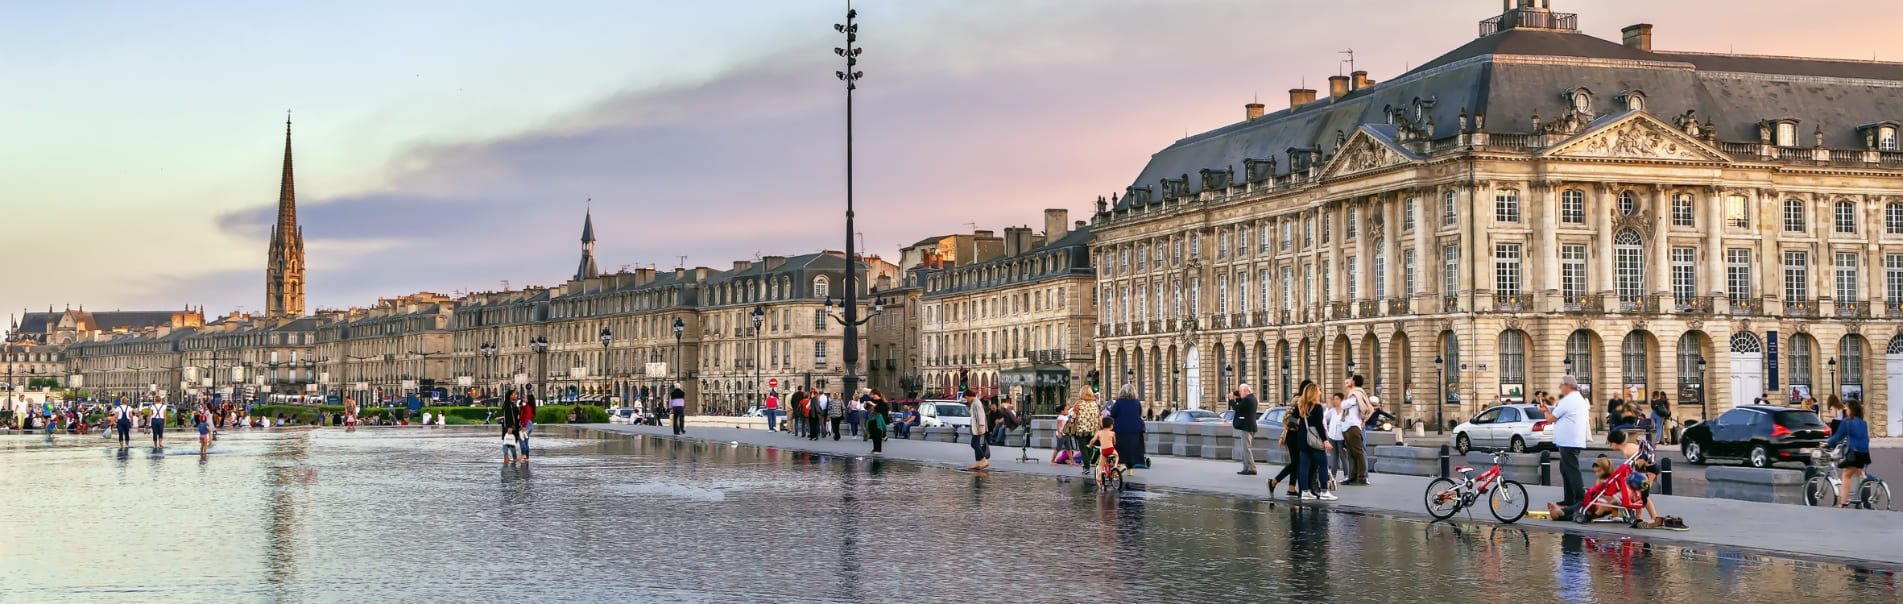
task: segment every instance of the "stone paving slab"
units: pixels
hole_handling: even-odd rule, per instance
[[[1523,528],[1569,532],[1629,535],[1650,542],[1749,549],[1781,555],[1867,566],[1903,567],[1903,517],[1894,512],[1830,509],[1732,500],[1661,496],[1652,497],[1661,513],[1683,517],[1692,530],[1686,532],[1633,529],[1612,522],[1587,525],[1527,518],[1515,524]],[[1374,473],[1368,486],[1340,488],[1338,502],[1290,501],[1282,493],[1269,494],[1265,480],[1280,467],[1261,464],[1259,476],[1238,476],[1239,462],[1156,456],[1150,469],[1134,471],[1129,482],[1142,487],[1257,499],[1275,498],[1291,504],[1372,512],[1387,515],[1425,517],[1424,493],[1431,478]],[[870,443],[852,438],[814,441],[760,429],[690,425],[684,438],[780,448],[829,455],[870,457]],[[886,442],[884,458],[962,469],[973,461],[969,444],[897,439]],[[1033,448],[1028,451],[1039,462],[1015,463],[1021,448],[993,446],[991,470],[1049,476],[1083,476],[1080,467],[1049,465],[1051,450]],[[605,432],[671,438],[667,427],[596,424],[581,427]],[[1527,484],[1533,510],[1543,510],[1545,502],[1559,500],[1562,489]],[[1495,523],[1485,507],[1455,516],[1460,522]]]

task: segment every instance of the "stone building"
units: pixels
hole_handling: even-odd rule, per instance
[[[399,400],[407,394],[430,393],[446,397],[455,385],[451,371],[451,358],[453,303],[447,296],[427,292],[380,300],[373,307],[342,312],[337,318],[317,328],[314,352],[320,377],[330,378],[321,388],[329,392],[352,397],[360,403],[376,403]]]
[[[160,326],[132,330],[123,330],[101,333],[91,339],[66,346],[62,352],[71,386],[84,389],[95,397],[110,399],[145,400],[161,397],[175,400],[178,396],[181,377],[179,342],[198,328]]]
[[[659,272],[647,268],[570,281],[549,292],[546,330],[548,346],[539,374],[549,396],[616,397],[624,401],[665,395],[678,375],[689,393],[689,413],[696,412],[693,378],[699,342],[698,315],[695,308],[711,269],[699,268]],[[683,327],[677,340],[673,325],[678,320]]]
[[[550,289],[537,287],[523,290],[469,294],[456,302],[452,330],[453,373],[460,393],[479,398],[501,396],[518,384],[526,385],[532,372],[540,368],[533,341],[547,337],[546,323],[549,313]]]
[[[911,274],[900,287],[874,290],[875,301],[883,301],[883,311],[871,319],[864,328],[868,344],[866,351],[866,384],[870,388],[876,389],[890,400],[917,398],[922,395],[925,383],[920,372],[923,310],[922,291],[917,274]]]
[[[179,340],[177,347],[180,371],[178,381],[185,394],[219,395],[256,401],[268,394],[281,395],[280,401],[309,394],[319,394],[318,366],[315,355],[316,331],[324,317],[256,317],[233,313],[210,323]]]
[[[1654,51],[1652,25],[1628,26],[1620,43],[1580,34],[1576,17],[1522,0],[1481,23],[1479,38],[1383,83],[1362,72],[1331,79],[1327,97],[1292,89],[1289,108],[1269,114],[1250,103],[1241,122],[1179,140],[1156,154],[1130,187],[1094,217],[1102,313],[1097,355],[1108,381],[1127,379],[1159,405],[1214,407],[1234,381],[1248,381],[1275,401],[1288,399],[1294,382],[1312,377],[1331,390],[1349,372],[1365,375],[1405,419],[1456,422],[1488,403],[1554,387],[1569,372],[1588,385],[1597,406],[1618,392],[1630,398],[1665,392],[1681,418],[1707,417],[1762,396],[1774,402],[1833,393],[1865,398],[1878,433],[1899,434],[1903,419],[1888,403],[1903,374],[1903,158],[1896,137],[1903,111],[1903,63]]]
[[[833,316],[839,312],[848,262],[842,252],[827,251],[794,256],[765,256],[757,262],[738,261],[731,270],[711,276],[699,305],[701,334],[697,375],[703,404],[711,409],[725,411],[744,410],[759,401],[756,395],[773,389],[766,380],[777,380],[779,392],[810,385],[838,393],[845,368],[842,349],[843,328]],[[879,284],[892,287],[898,267],[868,256],[853,264],[863,320],[876,307]],[[869,330],[860,328],[859,345],[863,362],[869,349]],[[756,334],[753,316],[757,309],[761,317]],[[862,364],[858,375],[870,375]]]
[[[922,288],[920,337],[922,389],[926,397],[948,397],[967,386],[985,396],[1005,394],[1031,399],[1037,412],[1051,412],[1059,401],[1068,400],[1074,384],[1081,385],[1092,368],[1091,337],[1098,318],[1093,294],[1095,279],[1091,255],[1092,229],[1080,223],[1072,230],[1066,210],[1045,210],[1045,230],[1040,236],[1027,227],[1007,227],[995,255],[980,247],[962,263],[946,262],[916,270]]]

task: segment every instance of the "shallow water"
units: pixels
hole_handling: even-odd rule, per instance
[[[900,462],[815,456],[778,450],[541,429],[530,465],[504,467],[493,435],[472,429],[390,428],[228,434],[202,462],[191,441],[176,440],[166,456],[142,446],[123,453],[97,437],[0,436],[0,513],[8,535],[0,544],[0,600],[471,601],[479,599],[701,601],[982,601],[993,602],[1462,601],[1898,601],[1896,574],[1768,557],[1499,528],[1327,512],[1311,508],[1172,493],[1097,494],[1091,484],[1000,473],[984,476]]]

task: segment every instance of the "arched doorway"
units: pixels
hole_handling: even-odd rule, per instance
[[[1764,395],[1764,358],[1762,341],[1753,333],[1746,331],[1734,333],[1730,339],[1730,354],[1729,358],[1731,401],[1731,406],[1735,407],[1750,404]]]
[[[1497,400],[1507,403],[1519,403],[1525,401],[1527,357],[1527,337],[1525,332],[1511,329],[1500,332],[1498,344],[1499,361],[1497,370],[1500,378],[1500,384]]]
[[[1279,361],[1279,385],[1280,393],[1278,401],[1284,404],[1293,399],[1293,368],[1291,348],[1287,340],[1282,340],[1277,344]],[[1903,368],[1903,361],[1894,366]],[[1899,355],[1898,359],[1903,359],[1903,355]]]
[[[1592,388],[1594,376],[1599,373],[1596,363],[1596,352],[1602,344],[1596,334],[1589,330],[1582,329],[1571,332],[1566,343],[1566,356],[1562,363],[1567,371],[1576,378],[1582,392],[1590,401],[1593,395]]]
[[[1336,392],[1346,375],[1360,371],[1361,367],[1349,363],[1358,363],[1354,355],[1352,344],[1346,335],[1340,335],[1335,339],[1329,360],[1335,367],[1324,367],[1323,376],[1328,379],[1322,381],[1322,389],[1324,393]]]
[[[1185,364],[1187,394],[1186,409],[1200,409],[1202,399],[1200,373],[1200,361],[1198,347],[1193,346],[1188,349]]]
[[[1706,402],[1706,387],[1705,372],[1707,364],[1705,353],[1708,340],[1701,331],[1686,331],[1677,341],[1677,373],[1679,377],[1677,404],[1681,410],[1695,405],[1699,410],[1701,421],[1709,417]],[[1684,412],[1679,412],[1674,417],[1685,418]]]
[[[1864,359],[1867,358],[1863,337],[1856,334],[1847,334],[1840,339],[1837,358],[1838,364],[1836,391],[1844,401],[1856,400],[1861,401],[1866,400],[1863,390],[1865,369]]]
[[[1364,376],[1365,385],[1368,391],[1375,396],[1380,397],[1386,396],[1382,388],[1384,384],[1383,373],[1382,354],[1377,337],[1371,333],[1363,336],[1361,348],[1365,362],[1358,362],[1356,372]]]
[[[1899,405],[1898,401],[1903,401],[1903,334],[1890,339],[1886,347],[1886,369],[1888,389],[1888,396],[1886,400],[1886,415],[1884,421],[1887,428],[1886,435],[1893,436],[1903,434],[1903,405]]]
[[[1655,342],[1650,333],[1643,331],[1631,331],[1622,339],[1621,352],[1621,383],[1622,387],[1621,398],[1630,401],[1646,401],[1650,396],[1650,379],[1653,374],[1653,361],[1655,354]]]

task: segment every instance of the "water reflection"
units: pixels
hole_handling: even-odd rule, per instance
[[[124,452],[93,439],[0,438],[0,509],[31,512],[8,515],[0,578],[12,600],[35,601],[53,598],[425,601],[490,599],[704,601],[944,601],[972,599],[972,586],[985,586],[986,599],[1006,601],[1574,601],[1763,601],[1793,599],[1896,601],[1895,575],[1753,556],[1715,555],[1618,539],[1594,539],[1498,526],[1433,523],[1338,513],[1294,505],[1141,491],[1101,494],[1090,481],[962,472],[866,457],[840,457],[656,438],[630,438],[544,428],[532,463],[503,465],[487,431],[375,429],[225,436],[207,461],[138,448]],[[172,561],[194,573],[190,581],[125,570],[127,557]],[[61,518],[83,518],[114,533],[72,526]]]

